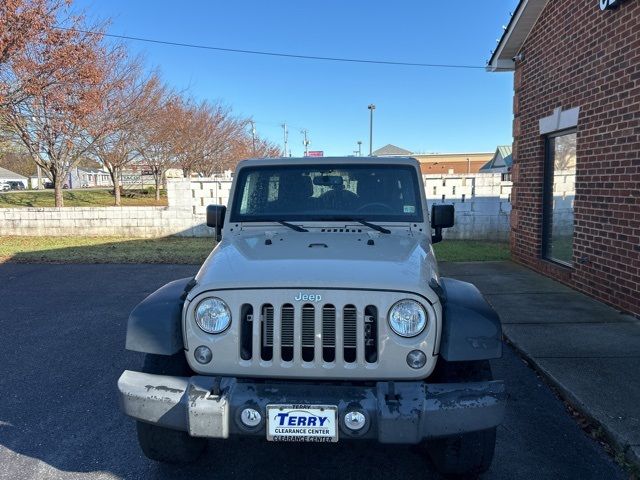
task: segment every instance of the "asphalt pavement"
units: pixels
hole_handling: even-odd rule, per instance
[[[136,442],[134,422],[122,415],[117,407],[116,381],[123,370],[140,368],[142,355],[124,350],[127,315],[133,306],[151,292],[171,280],[194,275],[195,266],[149,265],[32,265],[0,264],[0,479],[140,479],[285,478],[326,479],[439,478],[417,448],[345,442],[334,445],[269,444],[254,438],[212,443],[198,463],[185,467],[163,466],[144,458]],[[580,429],[548,387],[509,347],[505,347],[504,358],[493,363],[494,377],[506,379],[509,396],[506,420],[498,430],[496,454],[491,470],[483,477],[493,479],[623,479],[628,477],[597,444]]]

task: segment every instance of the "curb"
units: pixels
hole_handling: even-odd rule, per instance
[[[543,367],[531,356],[522,348],[508,337],[503,331],[504,340],[520,355],[524,358],[533,369],[540,374],[547,383],[552,386],[559,396],[565,401],[574,409],[588,420],[590,424],[601,429],[604,433],[605,440],[613,446],[615,450],[612,454],[615,457],[617,453],[622,453],[625,459],[635,467],[640,469],[640,448],[636,447],[632,447],[619,435],[605,424],[595,418],[588,408],[575,396],[571,390],[567,388],[547,370]]]

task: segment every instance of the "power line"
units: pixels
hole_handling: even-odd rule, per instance
[[[446,64],[428,63],[365,59],[319,56],[291,54],[290,53],[274,52],[240,49],[220,47],[198,44],[171,41],[105,33],[61,27],[55,27],[58,29],[92,35],[97,35],[112,38],[179,47],[225,52],[234,53],[278,57],[319,61],[325,61],[349,63],[374,64],[379,65],[402,66],[426,68],[438,68],[480,70],[484,70],[488,67],[484,66],[457,64]]]

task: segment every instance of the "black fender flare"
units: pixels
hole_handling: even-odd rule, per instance
[[[126,338],[126,349],[140,352],[163,355],[172,355],[184,349],[182,329],[182,310],[187,293],[195,284],[194,278],[185,278],[170,282],[152,293],[134,308],[129,317]]]
[[[485,360],[500,358],[502,354],[502,328],[500,318],[479,290],[473,284],[449,278],[442,277],[440,281],[443,311],[442,334],[440,346],[440,355],[448,362]]]

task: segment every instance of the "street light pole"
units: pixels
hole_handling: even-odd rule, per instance
[[[369,156],[372,156],[373,148],[373,113],[376,108],[375,104],[371,104],[367,106],[370,111],[370,129]]]
[[[362,155],[361,149],[362,145],[362,141],[357,141],[358,147],[358,156],[361,157]]]

